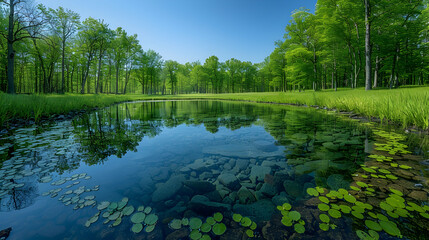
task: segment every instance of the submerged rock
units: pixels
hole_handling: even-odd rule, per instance
[[[244,186],[242,186],[237,193],[237,197],[238,197],[240,203],[243,204],[248,204],[252,203],[256,201],[256,197]]]
[[[266,174],[270,174],[271,170],[271,168],[270,167],[258,166],[253,166],[251,170],[250,177],[249,177],[252,182],[255,183],[257,182],[255,181],[264,181],[265,176]]]
[[[238,179],[235,175],[228,173],[224,173],[220,175],[219,174],[218,180],[219,182],[228,188],[232,190],[236,190],[240,188],[241,185],[240,184]]]
[[[152,200],[153,202],[157,202],[167,200],[173,197],[182,187],[183,183],[185,180],[185,176],[183,175],[175,175],[177,176],[172,176],[168,181],[162,184],[157,185],[157,189],[155,191],[152,195]]]
[[[184,185],[190,188],[196,192],[197,193],[202,193],[202,194],[210,192],[215,190],[217,188],[213,184],[207,181],[186,181],[185,180]]]
[[[264,183],[259,191],[266,196],[271,197],[275,196],[277,193],[277,188],[272,185],[268,183]]]
[[[302,187],[297,184],[297,182],[289,180],[285,180],[283,183],[283,185],[287,194],[296,198],[302,195],[303,191]]]
[[[231,210],[231,206],[227,204],[215,202],[211,202],[209,198],[205,196],[199,195],[195,195],[191,200],[189,204],[189,208],[195,212],[207,216],[212,214],[216,212],[222,212],[229,211]]]

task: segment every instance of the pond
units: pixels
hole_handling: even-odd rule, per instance
[[[302,107],[218,101],[151,101],[119,104],[66,121],[39,127],[35,126],[16,130],[0,139],[0,230],[12,227],[9,239],[281,239],[428,239],[429,219],[428,192],[428,166],[418,142],[393,130],[383,129],[371,123],[364,123],[322,110]]]

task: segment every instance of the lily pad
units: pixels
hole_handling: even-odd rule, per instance
[[[289,211],[291,209],[291,205],[288,203],[284,203],[282,206],[284,210]]]
[[[217,222],[221,222],[223,218],[223,216],[220,212],[216,212],[218,213],[215,213],[213,217],[214,217],[214,218]]]
[[[149,216],[148,214],[144,220],[145,224],[147,225],[151,225],[155,224],[158,220],[158,216],[154,214],[149,214]]]
[[[195,229],[190,233],[189,237],[193,240],[201,239],[202,235],[197,229]]]
[[[225,234],[226,228],[225,224],[221,223],[216,223],[213,227],[212,229],[214,234],[217,235],[222,235],[224,232]]]
[[[329,223],[330,221],[330,219],[328,215],[324,214],[320,214],[319,217],[321,221],[325,223]]]
[[[346,194],[348,195],[344,195],[344,200],[348,201],[346,202],[355,203],[356,202],[356,198],[354,196],[350,195]]]
[[[323,196],[319,196],[319,200],[324,203],[327,204],[330,202],[329,199]]]
[[[146,214],[149,214],[152,210],[152,208],[150,207],[146,207],[143,212]]]
[[[289,211],[289,218],[294,221],[298,221],[301,217],[301,214],[299,212],[295,211],[291,211],[290,213]]]
[[[107,218],[112,221],[117,219],[119,216],[120,218],[121,212],[118,211],[114,213]]]
[[[145,227],[145,232],[149,233],[153,231],[155,228],[155,224],[151,225],[149,225]]]
[[[203,223],[201,226],[200,231],[201,229],[201,232],[207,233],[211,231],[212,227],[213,226],[207,223]]]
[[[242,217],[242,215],[238,214],[233,214],[232,218],[233,218],[234,221],[239,223],[241,221]]]
[[[395,223],[390,221],[380,221],[380,225],[385,232],[393,236],[395,236],[400,237],[401,235],[400,231]]]
[[[123,215],[127,216],[131,215],[134,211],[134,207],[132,206],[129,206],[125,207],[122,211]]]
[[[312,196],[317,196],[315,197],[319,196],[319,192],[314,188],[307,188],[307,190],[306,190],[309,195]]]
[[[294,229],[296,232],[301,234],[305,232],[305,227],[301,224],[298,223],[294,225]]]
[[[366,220],[365,223],[366,226],[370,229],[377,231],[381,231],[382,229],[382,227],[378,223],[371,220]]]
[[[321,203],[323,204],[318,204],[318,206],[319,210],[323,211],[327,211],[331,208],[326,204]]]
[[[328,224],[324,223],[320,223],[319,226],[320,229],[324,231],[328,231],[330,227],[329,226]]]
[[[208,217],[206,220],[206,222],[210,224],[210,225],[214,225],[216,222],[214,218],[212,217]]]
[[[252,223],[251,219],[247,217],[243,217],[241,221],[241,225],[245,227],[249,227]]]
[[[336,218],[340,218],[341,216],[341,212],[337,210],[333,209],[330,209],[328,212],[331,217]]]
[[[120,217],[115,220],[115,221],[112,225],[113,227],[117,226],[122,222],[122,218]]]
[[[202,220],[198,218],[191,218],[189,222],[189,225],[191,229],[198,229],[200,228],[202,224]]]
[[[132,214],[131,221],[131,222],[136,223],[134,224],[141,223],[145,220],[146,216],[145,214],[141,212],[139,212],[135,213],[133,216]]]
[[[251,238],[254,237],[254,232],[252,230],[248,229],[247,231],[246,229],[246,235]]]
[[[169,227],[175,230],[177,230],[181,228],[182,226],[182,221],[179,219],[174,219],[170,222]]]
[[[136,233],[136,234],[141,232],[143,228],[143,225],[139,223],[135,224],[133,224],[132,229],[131,227],[132,232]]]

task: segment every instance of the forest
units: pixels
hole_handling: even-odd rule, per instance
[[[318,0],[314,14],[303,7],[292,12],[291,20],[285,28],[284,38],[275,42],[275,48],[262,62],[256,63],[232,58],[223,62],[216,56],[211,56],[204,60],[182,64],[172,60],[166,60],[154,49],[146,49],[139,41],[136,34],[127,32],[127,26],[111,29],[107,20],[93,18],[81,19],[80,14],[65,8],[52,9],[26,0],[3,0],[1,5],[0,22],[0,91],[10,93],[67,93],[96,94],[100,93],[119,94],[133,93],[154,95],[207,93],[280,92],[364,87],[368,90],[372,88],[396,88],[402,85],[423,85],[429,83],[429,17],[428,0]]]

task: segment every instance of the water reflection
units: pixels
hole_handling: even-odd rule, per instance
[[[281,213],[276,207],[289,202],[301,215],[306,224],[306,237],[312,238],[317,237],[329,239],[356,239],[356,230],[365,230],[365,224],[351,216],[332,221],[337,227],[325,233],[319,229],[319,199],[309,195],[307,190],[312,188],[325,189],[324,196],[330,191],[348,191],[363,202],[375,203],[373,212],[385,213],[377,205],[386,197],[385,193],[378,195],[368,190],[353,192],[349,186],[356,186],[356,182],[367,182],[362,166],[380,167],[368,155],[380,154],[377,149],[383,140],[365,125],[314,109],[284,106],[212,101],[167,101],[152,102],[124,103],[81,116],[73,120],[42,129],[31,128],[19,131],[1,140],[5,147],[0,149],[2,160],[0,174],[1,211],[28,208],[37,219],[41,207],[36,202],[59,203],[55,211],[61,213],[75,209],[73,218],[61,221],[67,226],[50,238],[55,239],[73,236],[80,239],[114,238],[133,238],[137,235],[129,231],[133,225],[120,209],[111,207],[99,213],[94,206],[105,201],[114,202],[118,205],[126,198],[126,203],[137,211],[140,205],[149,206],[159,219],[155,227],[148,233],[138,233],[151,239],[164,239],[181,233],[182,238],[190,234],[188,229],[173,230],[167,225],[172,219],[193,218],[206,219],[217,212],[222,212],[229,221],[234,212],[248,217],[258,225],[253,233],[261,238],[269,239],[276,236],[296,237],[292,231],[284,226]],[[396,184],[405,193],[426,201],[421,189],[410,186],[425,180],[424,176],[417,179],[418,165],[412,165],[413,169],[407,172],[389,170],[401,183],[385,180],[369,181],[373,190],[390,191],[383,185]],[[21,238],[48,239],[34,235],[37,230],[30,222],[23,222],[23,215],[12,216],[13,211],[6,216],[11,219],[10,223],[34,230],[17,236]],[[225,222],[228,228],[223,238],[236,239],[243,237],[243,228],[233,222]],[[401,153],[394,160],[401,161],[405,158],[418,161],[419,157]],[[421,228],[411,225],[407,236],[417,236]],[[59,217],[52,213],[49,218],[54,221]],[[341,198],[336,198],[335,204],[341,205]],[[82,225],[92,219],[87,229]],[[416,144],[415,151],[421,151]],[[268,232],[262,232],[264,225]],[[105,215],[107,219],[99,220]]]

